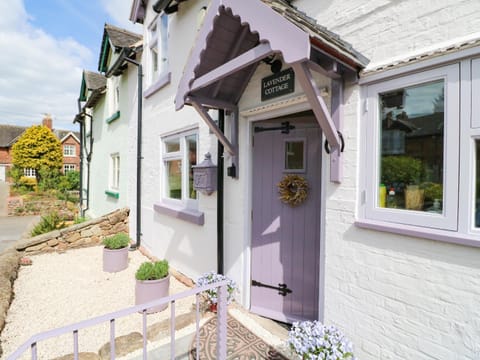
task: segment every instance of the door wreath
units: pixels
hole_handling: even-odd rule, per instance
[[[307,180],[303,177],[299,175],[293,174],[286,174],[282,179],[277,185],[280,196],[279,198],[282,202],[287,204],[293,207],[298,206],[306,200],[308,193],[308,184]]]

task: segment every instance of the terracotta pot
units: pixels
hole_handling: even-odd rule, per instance
[[[127,268],[128,262],[128,247],[118,249],[111,249],[103,248],[103,271],[110,272],[118,272],[123,270]]]
[[[216,313],[217,311],[217,303],[210,303],[209,308],[211,312]]]
[[[166,277],[161,279],[155,280],[136,280],[135,293],[135,305],[138,305],[153,301],[168,296],[169,294],[170,274]],[[160,305],[147,309],[147,314],[149,314],[161,311],[168,307],[168,303]]]

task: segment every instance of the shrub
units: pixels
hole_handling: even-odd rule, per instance
[[[87,221],[88,219],[86,217],[82,216],[76,216],[74,219],[74,224],[79,224]]]
[[[130,239],[128,235],[124,233],[119,233],[105,238],[104,238],[102,242],[107,249],[119,249],[124,248],[128,246],[130,242]]]
[[[169,267],[167,260],[160,260],[162,261],[150,262],[145,262],[141,264],[137,271],[135,275],[136,279],[141,281],[148,280],[156,280],[164,278],[168,275]]]
[[[50,232],[57,229],[65,228],[67,226],[57,212],[53,212],[45,216],[42,216],[40,222],[33,228],[31,232],[31,236],[36,236],[45,233]]]

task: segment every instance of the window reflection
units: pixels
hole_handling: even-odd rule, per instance
[[[441,80],[433,82],[400,89],[384,93],[379,95],[381,128],[381,154],[379,194],[379,206],[401,209],[441,213],[443,207],[444,119],[444,82]]]

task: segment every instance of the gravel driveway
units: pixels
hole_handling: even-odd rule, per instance
[[[102,247],[98,246],[89,248],[70,250],[62,254],[54,253],[30,256],[34,264],[20,268],[19,275],[14,285],[15,296],[7,315],[6,325],[0,337],[4,354],[2,358],[16,350],[24,342],[36,333],[59,327],[134,305],[134,289],[135,285],[134,274],[139,265],[148,259],[137,251],[129,252],[129,265],[126,270],[116,273],[105,273],[102,269]],[[80,352],[98,352],[99,348],[109,341],[109,325],[105,324],[79,332]],[[63,337],[42,342],[38,346],[39,359],[50,359],[73,352],[72,334]],[[135,314],[118,320],[115,327],[117,337],[135,331],[141,332],[141,314]],[[176,301],[177,314],[186,313],[191,310],[193,298]],[[148,325],[169,318],[170,310],[148,316]],[[172,276],[170,286],[170,294],[186,290],[186,286],[179,282]]]

